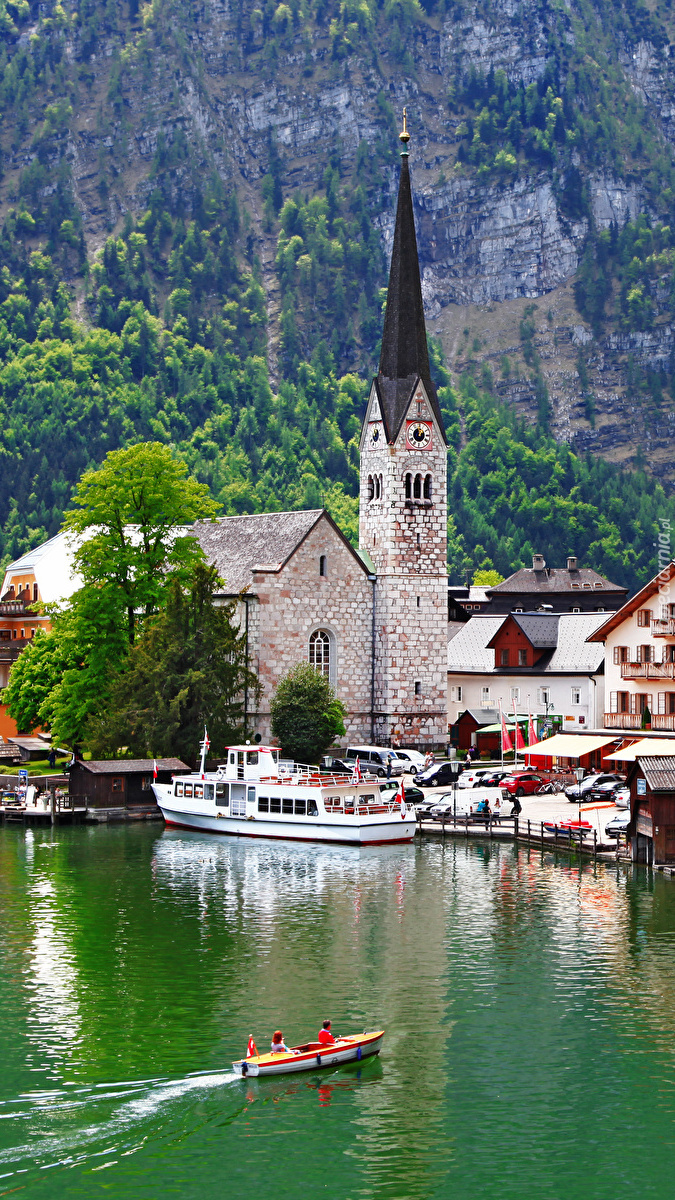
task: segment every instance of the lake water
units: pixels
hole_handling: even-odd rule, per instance
[[[208,1200],[216,1197],[449,1200],[564,1200],[664,1196],[671,1185],[675,1134],[675,881],[510,846],[435,842],[365,850],[230,841],[153,826],[0,832],[0,1196]],[[338,1033],[386,1027],[383,1055],[360,1066],[278,1080],[241,1081],[232,1075],[230,1061],[244,1053],[249,1034],[265,1049],[276,1026],[290,1043],[312,1038],[327,1015]]]

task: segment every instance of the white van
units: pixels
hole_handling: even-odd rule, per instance
[[[405,760],[398,758],[395,751],[389,748],[372,746],[351,746],[346,749],[346,762],[354,762],[358,759],[360,768],[364,773],[368,772],[383,778],[389,775],[396,776],[403,775],[408,768]],[[391,762],[391,771],[387,770],[389,762]]]

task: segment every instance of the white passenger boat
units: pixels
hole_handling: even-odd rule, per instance
[[[214,772],[204,771],[205,749],[203,744],[200,771],[174,777],[170,784],[153,783],[153,790],[166,823],[171,826],[238,836],[371,845],[410,842],[415,834],[416,822],[414,808],[408,807],[398,792],[381,794],[379,780],[366,777],[355,783],[353,776],[318,774],[316,767],[280,761],[278,749],[264,746],[239,745],[227,748],[227,761]]]

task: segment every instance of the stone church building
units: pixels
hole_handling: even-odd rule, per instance
[[[429,363],[412,200],[407,144],[409,135],[404,130],[397,211],[379,370],[371,388],[361,437],[360,548],[355,551],[325,510],[228,517],[198,524],[194,529],[206,555],[225,581],[224,597],[240,597],[240,619],[247,632],[250,667],[258,674],[264,691],[256,711],[247,712],[249,729],[266,740],[270,735],[270,700],[279,677],[301,659],[325,672],[347,709],[348,742],[388,744],[394,739],[419,748],[443,748],[447,740],[447,455],[444,428]]]

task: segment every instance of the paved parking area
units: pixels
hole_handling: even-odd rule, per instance
[[[523,796],[520,800],[522,808],[520,819],[521,823],[530,820],[537,823],[550,821],[557,823],[569,820],[577,820],[579,815],[579,806],[569,802],[563,792],[559,794]],[[613,803],[600,802],[581,805],[581,819],[587,821],[596,828],[599,841],[606,841],[604,830],[608,821],[618,813],[626,810],[618,809]],[[453,794],[453,789],[446,787],[424,789],[425,800]],[[457,804],[469,802],[473,789],[465,788],[457,788]],[[499,806],[505,815],[510,817],[512,806],[509,800]],[[490,789],[496,801],[501,795],[500,788]],[[412,784],[412,776],[405,776],[404,784]],[[485,789],[474,789],[482,797],[485,793]]]

